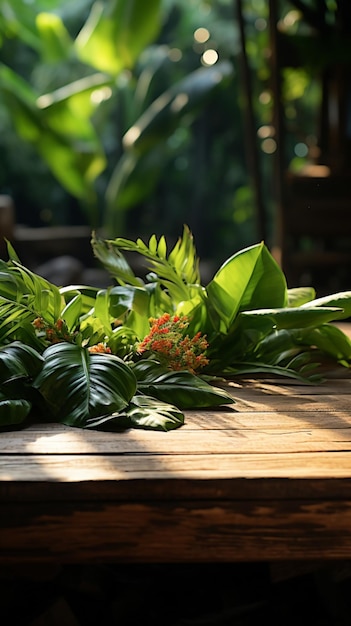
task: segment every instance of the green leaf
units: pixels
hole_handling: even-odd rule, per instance
[[[245,249],[232,256],[223,264],[207,287],[207,293],[211,304],[225,325],[226,329],[230,328],[239,311],[243,311],[270,306],[282,307],[287,303],[287,291],[285,277],[278,265],[269,252],[265,245],[261,243]]]
[[[180,427],[184,422],[184,415],[177,407],[145,395],[135,395],[126,409],[118,413],[96,419],[89,419],[87,423],[87,427],[92,428],[101,428],[105,430],[110,430],[132,428],[167,431]]]
[[[15,342],[4,346],[0,347],[0,426],[7,426],[21,423],[29,415],[32,405],[32,400],[34,396],[30,387],[32,380],[41,370],[43,364],[43,360],[40,354],[30,347],[19,342]]]
[[[296,288],[292,288],[288,289],[288,307],[296,307],[301,306],[314,300],[316,295],[316,290],[312,287],[300,287]]]
[[[116,75],[125,68],[132,68],[136,60],[147,45],[152,42],[159,31],[161,24],[161,0],[150,0],[143,2],[136,0],[109,0],[108,4],[97,0],[92,6],[91,12],[84,26],[76,39],[75,44],[77,54],[82,61],[105,72]]]
[[[61,97],[55,97],[51,94],[39,95],[19,76],[9,68],[0,64],[0,90],[11,112],[11,117],[20,137],[26,141],[31,142],[62,185],[75,196],[91,203],[94,195],[93,183],[107,165],[101,142],[90,119],[84,113],[87,107],[82,105],[83,98],[86,106],[89,102],[89,116],[91,109],[90,93],[97,87],[93,85],[86,85],[88,79],[84,79],[80,85],[81,93],[77,95],[77,91],[69,91],[67,87],[59,91]]]
[[[240,314],[245,317],[250,317],[254,325],[254,319],[265,317],[272,320],[272,324],[279,329],[284,328],[288,329],[299,328],[304,328],[308,326],[317,326],[324,323],[339,319],[343,316],[343,310],[335,307],[314,307],[310,306],[309,307],[270,309],[260,309],[248,311],[244,311]]]
[[[136,286],[140,286],[140,279],[135,276],[130,266],[123,255],[113,241],[101,239],[97,237],[95,232],[93,232],[91,241],[93,252],[95,256],[109,273],[119,282],[123,285],[127,284]]]
[[[348,319],[351,315],[351,291],[346,291],[344,292],[340,292],[322,297],[311,301],[304,304],[303,307],[304,309],[308,308],[317,307],[336,307],[343,310],[336,319]]]
[[[308,344],[316,347],[323,353],[330,356],[338,362],[348,367],[351,365],[351,340],[342,330],[331,324],[324,324],[316,328],[312,329],[303,336],[303,340]]]
[[[62,310],[61,317],[66,323],[67,327],[70,332],[74,330],[78,326],[80,317],[82,313],[82,295],[79,293],[73,297]]]
[[[137,379],[137,385],[138,391],[156,398],[164,402],[170,402],[181,409],[201,408],[225,404],[234,403],[234,400],[230,394],[219,388],[210,385],[199,377],[194,375],[187,371],[172,371],[168,370],[155,361],[146,359],[140,361],[133,366],[133,371]]]
[[[128,239],[120,238],[106,241],[109,247],[114,247],[119,251],[120,249],[139,254],[148,260],[148,268],[154,272],[152,277],[154,281],[165,287],[174,302],[174,307],[178,303],[192,298],[195,295],[194,286],[196,291],[196,284],[200,282],[199,269],[199,261],[193,241],[193,237],[188,227],[184,226],[182,238],[177,242],[166,259],[165,240],[161,237],[159,242],[151,236],[148,246],[143,240],[139,239],[135,242]]]
[[[43,60],[47,62],[55,62],[69,59],[73,46],[73,41],[59,16],[53,13],[41,12],[36,16],[36,25],[41,41],[41,47]]]
[[[203,107],[206,100],[220,87],[222,83],[230,78],[233,72],[233,65],[228,61],[223,61],[212,67],[198,69],[192,72],[172,86],[158,97],[127,132],[123,139],[125,149],[135,151],[139,154],[146,153],[173,133],[179,125],[179,121],[190,114],[194,115],[198,107]]]
[[[129,418],[132,427],[137,428],[168,431],[180,427],[184,422],[184,415],[177,407],[170,404],[145,395],[136,395],[131,402],[126,413]]]
[[[11,426],[19,424],[23,422],[29,414],[31,409],[31,404],[29,401],[20,399],[10,399],[4,396],[0,390],[0,427]]]
[[[81,300],[81,305],[82,309],[81,314],[84,315],[90,312],[90,311],[95,305],[97,294],[99,290],[97,287],[88,286],[84,285],[68,285],[70,286],[61,287],[59,290],[60,294],[63,296],[64,300],[67,304],[78,296],[80,296]]]
[[[38,352],[29,346],[19,342],[13,342],[13,343],[0,347],[0,383],[21,378],[35,378],[41,370],[43,365],[43,358]]]
[[[149,318],[149,308],[150,296],[146,289],[141,286],[137,287],[133,286],[115,286],[117,287],[112,287],[109,293],[110,301],[110,312],[113,317],[118,317],[123,312],[127,310],[134,311],[140,315]]]
[[[131,368],[116,356],[108,354],[90,354],[88,350],[69,343],[61,343],[50,346],[43,354],[44,360],[44,367],[34,383],[34,387],[39,389],[56,419],[66,424],[83,428],[90,417],[98,417],[118,411],[126,407],[136,391],[136,380]]]
[[[229,378],[234,378],[242,376],[255,376],[262,377],[262,375],[275,376],[286,378],[291,378],[299,380],[306,383],[314,383],[321,382],[322,378],[319,374],[307,376],[285,366],[279,366],[258,361],[256,362],[249,362],[234,363],[225,369],[223,375]]]
[[[0,265],[1,270],[0,285],[0,336],[3,340],[7,332],[14,334],[16,328],[20,328],[28,322],[32,322],[36,317],[40,316],[44,318],[49,324],[53,324],[59,318],[63,302],[58,287],[31,271],[16,261],[10,261]]]

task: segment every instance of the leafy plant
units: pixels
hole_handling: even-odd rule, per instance
[[[159,0],[117,0],[85,2],[81,9],[78,32],[67,27],[67,1],[37,2],[31,6],[23,0],[12,0],[10,9],[7,0],[0,0],[0,41],[20,40],[35,60],[25,73],[14,67],[10,60],[0,58],[0,92],[5,109],[18,137],[31,145],[62,187],[81,204],[93,229],[102,224],[107,232],[116,232],[123,222],[124,212],[144,200],[155,188],[168,161],[178,153],[180,141],[168,142],[181,123],[186,128],[196,119],[206,103],[233,76],[233,64],[227,59],[211,67],[201,67],[186,73],[185,78],[180,75],[166,45],[156,44],[170,9],[170,5]],[[154,84],[159,73],[165,76],[172,75],[165,86],[161,79],[156,91]],[[103,217],[99,215],[99,205],[103,204]]]
[[[351,317],[351,292],[344,292],[317,299],[313,288],[288,289],[284,275],[263,242],[242,250],[228,259],[206,286],[202,285],[195,245],[189,228],[184,226],[183,234],[169,252],[165,238],[152,236],[148,243],[120,238],[112,240],[91,237],[94,254],[111,274],[114,282],[107,290],[75,285],[58,288],[22,266],[12,246],[8,244],[9,261],[0,261],[0,426],[13,427],[32,419],[52,420],[78,427],[119,429],[132,427],[170,430],[179,426],[184,422],[183,410],[233,403],[234,399],[226,390],[214,385],[216,381],[244,375],[264,374],[294,377],[307,382],[321,379],[319,365],[330,361],[348,368],[351,363],[351,340],[332,322]],[[140,254],[146,261],[146,274],[143,279],[135,275],[127,259],[129,252]]]

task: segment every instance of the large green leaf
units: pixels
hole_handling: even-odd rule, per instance
[[[351,291],[345,291],[329,295],[316,299],[310,301],[303,304],[302,306],[304,309],[316,307],[336,307],[343,310],[343,312],[338,314],[337,319],[348,319],[351,315]]]
[[[118,413],[95,419],[89,419],[86,426],[90,428],[115,429],[138,428],[144,429],[168,431],[180,427],[184,422],[184,415],[177,407],[145,395],[136,395],[125,409]]]
[[[170,404],[145,395],[135,395],[126,412],[130,420],[132,427],[137,428],[168,431],[180,427],[184,422],[184,415],[177,407]]]
[[[71,5],[72,0],[37,0],[33,1],[23,0],[0,0],[0,34],[3,30],[9,38],[16,36],[39,53],[43,51],[42,50],[44,43],[37,26],[37,17],[41,12],[63,10],[66,6]]]
[[[126,407],[136,391],[136,380],[131,368],[116,356],[108,354],[90,354],[88,350],[69,343],[59,343],[46,349],[43,355],[45,361],[43,369],[33,384],[42,394],[56,419],[71,426],[85,427],[88,419],[110,414]]]
[[[287,290],[285,277],[282,271],[264,244],[263,242],[245,249],[232,256],[223,264],[207,287],[208,296],[211,304],[224,323],[227,331],[234,321],[239,311],[268,307],[284,307],[287,303]]]
[[[43,359],[39,353],[29,346],[19,341],[0,347],[0,383],[21,378],[35,378],[41,370],[43,365]]]
[[[21,138],[32,143],[54,174],[64,187],[77,197],[91,201],[93,190],[92,184],[105,167],[106,162],[100,140],[90,120],[84,115],[85,107],[78,111],[78,102],[90,102],[89,92],[96,88],[95,85],[86,86],[86,81],[82,87],[82,94],[72,93],[65,89],[64,94],[65,102],[49,94],[40,97],[24,80],[9,68],[0,64],[0,89],[11,112],[11,117],[18,133]],[[68,101],[72,97],[72,104]]]
[[[103,71],[115,75],[125,68],[132,68],[139,55],[148,44],[152,42],[159,31],[161,24],[161,0],[150,0],[146,2],[142,0],[109,0],[109,2],[96,1],[92,6],[91,12],[83,28],[79,34],[75,42],[76,51],[80,59],[86,63]]]
[[[315,327],[319,325],[339,319],[343,317],[344,313],[343,309],[334,307],[311,307],[286,308],[276,309],[260,309],[248,311],[243,311],[240,315],[251,318],[254,327],[255,322],[255,318],[259,320],[263,317],[270,319],[276,328],[304,328],[308,326]]]
[[[43,363],[41,355],[29,346],[19,342],[12,342],[14,343],[0,347],[0,427],[22,423],[29,414],[32,406],[32,400],[34,397],[30,385],[33,379],[41,370]]]
[[[154,397],[164,402],[169,402],[182,409],[200,408],[232,403],[235,402],[231,395],[224,390],[213,386],[209,384],[199,377],[194,375],[187,371],[171,371],[166,369],[156,361],[146,359],[140,361],[133,366],[133,372],[136,374],[138,390],[146,395]]]

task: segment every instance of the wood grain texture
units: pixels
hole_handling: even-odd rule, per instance
[[[6,563],[44,561],[80,562],[105,561],[138,562],[181,562],[334,559],[351,558],[351,377],[343,375],[316,386],[289,380],[249,380],[233,383],[230,387],[236,403],[216,410],[187,411],[183,428],[168,432],[133,430],[114,432],[87,431],[54,424],[35,424],[18,432],[0,432],[0,561]]]

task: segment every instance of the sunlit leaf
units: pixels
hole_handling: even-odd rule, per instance
[[[73,45],[73,41],[59,16],[53,13],[41,12],[36,16],[36,25],[41,41],[41,47],[43,59],[44,61],[53,62],[65,60],[70,56]]]
[[[304,309],[318,307],[335,307],[344,311],[338,315],[336,319],[345,319],[351,316],[351,291],[346,291],[344,292],[340,292],[322,297],[311,301],[304,304],[303,307]]]
[[[238,312],[253,309],[270,306],[282,307],[287,303],[287,292],[285,276],[263,243],[245,249],[232,256],[223,264],[207,287],[207,291],[211,304],[225,323],[228,329],[233,322]]]
[[[343,310],[335,307],[314,307],[309,307],[290,308],[274,309],[260,309],[248,311],[243,311],[242,315],[252,319],[256,317],[266,317],[272,320],[273,324],[278,328],[303,328],[307,326],[316,326],[339,319],[343,316]]]
[[[148,0],[148,2],[141,2],[137,0],[109,0],[108,4],[97,0],[93,3],[91,12],[83,28],[76,39],[75,45],[77,53],[81,60],[103,71],[116,75],[124,68],[131,68],[141,52],[156,36],[161,26],[161,0]]]

